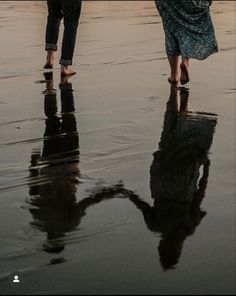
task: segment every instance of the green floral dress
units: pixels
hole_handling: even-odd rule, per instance
[[[209,0],[156,0],[156,5],[162,19],[165,33],[166,49],[167,55],[173,56],[180,55],[184,58],[192,58],[200,60],[206,59],[210,55],[218,51],[218,47],[210,14],[209,4]]]

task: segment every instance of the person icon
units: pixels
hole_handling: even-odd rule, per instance
[[[20,276],[16,275],[14,277],[13,283],[20,283],[19,277]]]

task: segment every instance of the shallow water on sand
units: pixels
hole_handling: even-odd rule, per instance
[[[171,89],[167,82],[168,66],[165,56],[162,26],[152,1],[98,1],[84,2],[74,64],[77,75],[66,81],[60,81],[58,65],[53,73],[43,73],[41,67],[44,60],[43,42],[44,38],[45,2],[0,2],[0,38],[5,41],[0,46],[0,204],[0,294],[226,294],[235,294],[235,89],[235,3],[219,1],[212,8],[213,18],[221,51],[204,62],[193,61],[191,65],[192,81],[188,88]],[[154,205],[152,195],[169,200]],[[13,274],[19,274],[21,283],[12,284]],[[195,202],[187,203],[194,197]]]

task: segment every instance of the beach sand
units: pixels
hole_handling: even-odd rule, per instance
[[[167,102],[170,95],[170,87],[167,81],[169,68],[165,53],[162,25],[153,1],[84,1],[73,65],[78,74],[71,78],[75,111],[71,110],[63,118],[59,86],[60,82],[59,51],[56,60],[53,87],[55,91],[46,98],[43,65],[45,61],[44,36],[46,17],[46,3],[37,1],[1,1],[0,6],[0,163],[0,295],[9,294],[171,294],[220,294],[224,295],[235,294],[235,147],[235,20],[236,4],[232,1],[217,1],[211,9],[220,51],[203,62],[191,61],[188,111],[217,114],[217,123],[209,153],[210,165],[206,194],[201,206],[207,213],[192,235],[188,235],[182,246],[181,254],[175,268],[164,272],[158,254],[160,233],[148,231],[141,212],[128,198],[121,195],[102,201],[84,200],[85,205],[78,213],[76,204],[94,194],[102,188],[119,188],[120,184],[153,206],[150,189],[150,167],[162,133]],[[33,166],[34,159],[45,153],[45,142],[56,146],[49,134],[54,125],[60,125],[73,124],[74,129],[70,143],[74,147],[73,162],[48,165],[46,157]],[[55,110],[57,101],[57,115],[46,121],[45,110]],[[19,274],[21,283],[12,284],[12,276]],[[63,211],[63,207],[71,202],[70,212]],[[65,134],[55,137],[62,142]],[[49,251],[51,242],[57,250]],[[78,159],[78,140],[79,144],[79,164]]]

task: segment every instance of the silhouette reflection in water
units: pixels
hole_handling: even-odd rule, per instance
[[[30,193],[31,198],[29,202],[32,206],[30,211],[34,219],[32,225],[41,230],[47,232],[47,242],[43,245],[46,252],[58,253],[64,249],[64,245],[63,238],[66,232],[70,231],[78,225],[80,217],[77,215],[76,202],[76,187],[78,183],[79,173],[79,140],[76,122],[72,85],[66,78],[62,80],[60,84],[61,102],[61,110],[60,117],[57,111],[57,97],[56,92],[53,88],[53,73],[49,72],[44,74],[46,81],[46,89],[44,92],[44,109],[46,117],[45,124],[45,131],[43,139],[43,146],[42,153],[38,150],[32,152],[31,159],[30,174],[31,178]]]
[[[130,194],[130,199],[143,214],[147,227],[152,231],[161,233],[161,239],[158,248],[161,263],[164,270],[171,269],[175,267],[179,260],[185,239],[194,233],[195,229],[200,223],[206,212],[202,211],[200,206],[205,195],[209,172],[210,162],[208,158],[208,152],[211,146],[217,120],[215,114],[203,113],[195,113],[187,111],[189,92],[186,88],[180,88],[180,91],[174,86],[171,86],[170,96],[165,115],[163,131],[161,137],[158,150],[154,154],[154,158],[150,170],[150,185],[151,193],[154,203],[153,207],[134,194]],[[180,94],[180,107],[178,107],[178,91]],[[203,168],[200,176],[201,167]]]
[[[38,150],[33,151],[31,157],[29,191],[31,197],[28,202],[30,205],[30,211],[34,219],[31,225],[36,228],[47,234],[47,240],[43,247],[46,252],[51,253],[59,253],[64,250],[66,242],[65,234],[72,231],[78,226],[88,207],[104,200],[116,197],[123,197],[124,193],[123,185],[119,183],[113,186],[107,187],[99,185],[95,189],[91,190],[89,196],[78,202],[76,198],[77,187],[79,183],[80,172],[79,167],[79,139],[76,122],[72,85],[67,78],[63,78],[60,84],[61,100],[61,114],[57,113],[57,97],[56,92],[53,88],[53,74],[50,72],[44,74],[46,81],[46,89],[44,92],[44,107],[46,118],[42,152]],[[62,263],[65,259],[53,259],[50,264]]]

